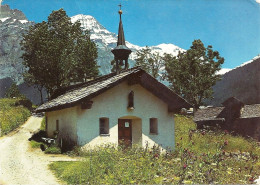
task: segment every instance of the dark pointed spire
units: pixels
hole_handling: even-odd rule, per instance
[[[121,6],[122,6],[120,3],[120,9],[118,13],[119,13],[120,17],[119,27],[118,32],[118,36],[117,47],[112,50],[113,55],[114,53],[114,58],[116,62],[116,72],[119,73],[119,63],[122,64],[123,64],[123,61],[125,61],[125,69],[129,68],[128,67],[128,58],[131,52],[132,52],[125,44],[124,29],[123,31],[122,16],[121,18],[122,13]]]
[[[117,46],[121,45],[125,45],[125,40],[123,27],[121,15],[122,13],[121,7],[121,3],[119,6],[120,6],[119,15],[120,15],[120,19],[118,33],[118,37]]]

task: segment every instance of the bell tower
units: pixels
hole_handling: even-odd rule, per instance
[[[116,62],[116,73],[119,74],[120,72],[119,65],[124,65],[124,69],[128,69],[128,61],[129,55],[130,55],[132,51],[126,46],[125,41],[123,26],[122,21],[122,13],[123,13],[121,9],[122,5],[121,4],[119,5],[120,9],[118,12],[120,16],[120,19],[118,33],[118,37],[117,46],[111,51],[114,55],[114,59]],[[124,64],[123,62],[124,60]]]

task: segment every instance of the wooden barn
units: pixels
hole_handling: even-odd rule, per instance
[[[245,105],[244,103],[234,97],[231,97],[222,103],[223,107],[211,107],[200,109],[196,112],[194,116],[194,120],[197,124],[197,128],[203,128],[203,125],[210,126],[214,126],[219,125],[223,129],[237,133],[243,136],[249,136],[259,141],[260,141],[260,104]]]

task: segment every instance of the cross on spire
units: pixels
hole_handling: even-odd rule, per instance
[[[122,6],[121,4],[121,2],[118,6],[120,7],[120,11]]]

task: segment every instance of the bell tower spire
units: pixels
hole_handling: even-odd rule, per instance
[[[121,4],[119,5],[120,9],[118,12],[120,16],[119,26],[118,33],[118,37],[117,46],[111,51],[114,55],[114,59],[116,62],[116,73],[119,74],[119,65],[123,65],[123,61],[125,61],[125,65],[124,69],[128,69],[128,60],[129,56],[132,51],[126,46],[125,41],[123,26],[122,21],[122,13],[123,13],[121,9],[122,5]]]

